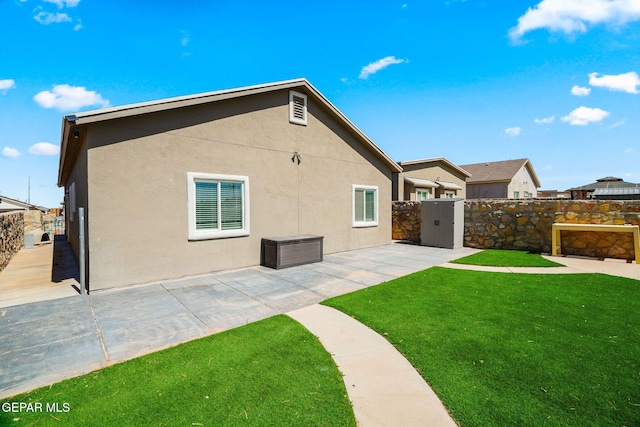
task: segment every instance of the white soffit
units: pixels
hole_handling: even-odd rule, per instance
[[[445,189],[450,190],[462,190],[462,187],[454,183],[442,181],[437,181],[437,184]]]

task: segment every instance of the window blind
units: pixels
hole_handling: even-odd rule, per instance
[[[239,182],[220,182],[221,218],[221,230],[228,230],[243,229],[243,215],[242,188],[243,184]]]
[[[375,190],[365,190],[365,215],[366,221],[375,221]]]
[[[195,181],[196,204],[195,208],[196,214],[196,229],[218,229],[218,182],[209,182]]]

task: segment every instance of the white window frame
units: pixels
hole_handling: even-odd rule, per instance
[[[352,227],[356,228],[369,227],[377,227],[378,225],[379,211],[378,206],[378,196],[379,192],[377,186],[362,185],[352,184]],[[356,190],[374,190],[374,221],[356,221]],[[366,202],[363,207],[365,210],[363,218],[366,218]]]
[[[188,240],[202,240],[246,236],[250,235],[250,217],[249,208],[250,204],[249,191],[249,178],[246,176],[215,174],[192,172],[187,172],[187,192],[188,214]],[[195,186],[196,181],[227,182],[241,182],[243,186],[242,200],[243,204],[242,220],[243,228],[234,230],[200,230],[196,229],[196,194]]]
[[[308,100],[306,95],[302,93],[294,91],[289,91],[289,121],[292,123],[307,126],[308,108]],[[301,119],[295,116],[295,110],[294,97],[302,98],[304,102],[303,107],[303,118]]]
[[[454,190],[444,190],[443,193],[443,198],[455,198],[456,194],[456,191]]]
[[[417,201],[427,200],[432,198],[431,195],[432,194],[430,189],[424,188],[416,188],[415,196]],[[426,193],[427,195],[426,199],[422,199],[419,197],[419,193]]]

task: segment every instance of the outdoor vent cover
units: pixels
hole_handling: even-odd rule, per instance
[[[290,91],[289,96],[289,112],[290,116],[289,118],[290,122],[303,125],[307,125],[307,95],[294,91]]]

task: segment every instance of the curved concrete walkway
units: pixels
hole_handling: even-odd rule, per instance
[[[352,404],[356,420],[359,427],[380,426],[414,426],[453,427],[457,425],[450,416],[436,395],[414,368],[386,339],[346,314],[332,308],[316,304],[287,313],[291,317],[299,322],[316,335],[325,348],[332,356],[343,376],[346,389]]]

